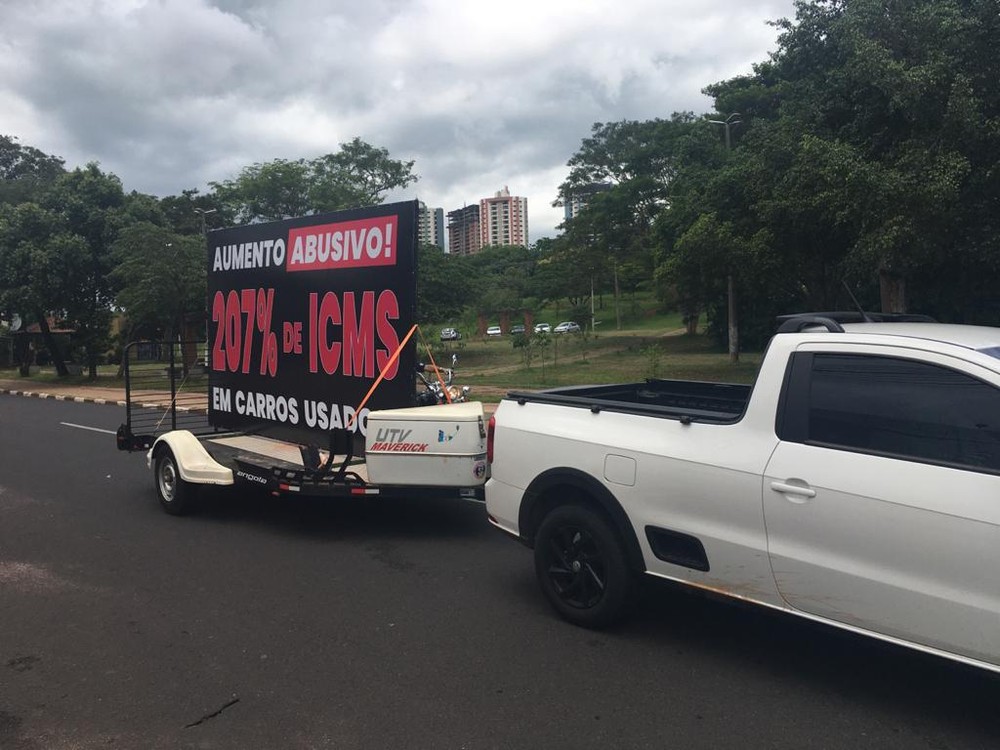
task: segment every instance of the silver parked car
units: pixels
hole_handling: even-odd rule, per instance
[[[581,327],[576,322],[566,321],[557,325],[554,329],[554,333],[574,333],[581,332]]]

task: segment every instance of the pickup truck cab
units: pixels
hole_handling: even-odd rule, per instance
[[[656,380],[633,384],[563,388],[538,393],[512,392],[501,402],[490,424],[487,508],[490,522],[534,549],[536,576],[543,592],[560,616],[580,626],[603,627],[625,615],[641,575],[654,576],[754,603],[1000,672],[1000,341],[1000,329],[919,322],[840,323],[835,313],[787,320],[769,343],[753,386]]]

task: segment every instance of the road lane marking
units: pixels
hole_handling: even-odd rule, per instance
[[[116,435],[116,431],[82,425],[64,422],[60,422],[61,425],[105,434]]]

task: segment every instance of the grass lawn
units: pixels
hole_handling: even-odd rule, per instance
[[[738,364],[730,364],[727,354],[704,335],[686,335],[679,313],[659,313],[655,299],[638,296],[621,304],[621,329],[612,304],[606,298],[605,307],[595,310],[597,336],[587,332],[580,334],[553,334],[533,336],[528,347],[514,345],[523,342],[510,335],[490,338],[475,336],[472,321],[449,321],[421,326],[417,342],[417,361],[429,362],[427,347],[438,365],[450,366],[452,354],[458,355],[455,384],[472,386],[474,399],[495,402],[509,389],[539,389],[558,386],[638,381],[648,378],[678,379],[744,383],[753,381],[760,358],[760,353],[742,353]],[[59,378],[50,366],[27,378],[19,378],[16,368],[0,369],[0,378],[42,384],[49,382],[71,385],[123,387],[123,379],[116,378],[117,366],[101,366],[97,381],[90,381],[85,374]],[[144,363],[134,366],[144,383],[163,380],[157,387],[167,387],[169,380],[164,363]],[[544,309],[533,318],[554,325],[570,318],[564,303],[561,311],[554,307]],[[462,341],[439,342],[440,328],[454,325],[464,332]],[[207,375],[199,374],[188,377],[185,391],[207,386]],[[587,318],[576,321],[590,329],[589,310]]]
[[[457,353],[456,382],[467,385],[504,389],[511,388],[542,388],[566,385],[636,381],[651,378],[684,379],[727,382],[752,382],[761,356],[757,353],[743,353],[738,364],[730,364],[727,353],[718,351],[710,340],[700,335],[690,336],[680,333],[653,335],[635,331],[586,339],[579,335],[551,336],[549,343],[542,345],[528,363],[522,349],[515,348],[511,338],[481,342],[469,342],[462,348],[439,350],[436,359],[449,363],[451,350]]]

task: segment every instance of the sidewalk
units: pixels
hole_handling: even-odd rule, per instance
[[[125,406],[125,394],[124,387],[102,387],[54,382],[39,382],[26,378],[24,379],[0,379],[0,394],[15,395],[92,403],[111,404],[121,406]]]

